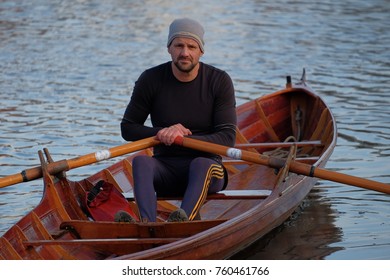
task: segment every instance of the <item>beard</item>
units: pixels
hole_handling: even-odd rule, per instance
[[[174,60],[174,64],[177,68],[179,70],[182,72],[186,73],[190,73],[196,66],[198,64],[194,64],[192,61],[179,57],[175,62]],[[185,61],[187,63],[181,63],[181,61]]]

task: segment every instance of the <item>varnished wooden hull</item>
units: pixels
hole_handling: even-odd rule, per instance
[[[90,221],[81,205],[87,191],[98,181],[102,179],[110,182],[123,192],[130,192],[132,183],[131,160],[134,154],[99,172],[83,180],[75,182],[63,177],[44,176],[44,195],[39,205],[4,234],[0,239],[0,259],[225,259],[248,246],[285,221],[300,204],[313,187],[317,179],[288,172],[288,160],[297,160],[322,168],[330,156],[336,144],[336,128],[334,118],[324,102],[309,88],[304,85],[294,85],[282,90],[248,102],[237,108],[238,128],[237,145],[246,146],[250,143],[259,143],[256,147],[246,147],[257,153],[263,153],[274,151],[274,155],[288,157],[286,167],[277,173],[274,169],[256,164],[226,160],[225,164],[230,172],[228,191],[247,190],[270,192],[267,196],[234,197],[218,199],[210,197],[200,211],[203,220],[183,223],[167,223],[163,221],[167,214],[179,205],[179,200],[160,201],[158,206],[160,222],[132,224]],[[297,155],[287,148],[275,152],[273,148],[266,147],[261,143],[277,143],[276,148],[292,134],[300,145]],[[130,200],[131,207],[137,212],[136,204]]]

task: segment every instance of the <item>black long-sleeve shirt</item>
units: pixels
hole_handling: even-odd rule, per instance
[[[160,129],[179,123],[191,130],[192,134],[190,137],[227,146],[233,146],[235,141],[236,127],[236,119],[234,87],[231,79],[227,73],[207,64],[200,63],[199,73],[193,81],[187,82],[181,82],[174,77],[170,61],[143,72],[135,84],[132,96],[124,114],[121,124],[122,137],[129,142],[156,135]],[[154,148],[154,156],[200,156],[205,154],[173,145],[171,146],[159,145]],[[152,128],[144,124],[150,113]]]

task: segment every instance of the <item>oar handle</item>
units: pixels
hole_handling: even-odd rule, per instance
[[[189,148],[211,153],[223,155],[238,160],[242,160],[267,166],[274,168],[282,168],[285,164],[285,160],[280,158],[272,157],[253,152],[225,146],[195,139],[188,137],[177,137],[175,140],[175,144]],[[388,194],[390,194],[390,185],[384,183],[344,174],[333,171],[294,161],[292,161],[289,166],[289,170],[297,174],[314,177],[336,182],[360,187]]]
[[[63,171],[67,171],[76,168],[119,156],[140,150],[152,147],[160,143],[154,136],[148,138],[128,143],[108,149],[99,151],[67,160],[62,160],[54,162],[48,164],[47,169],[50,174],[56,174]],[[42,177],[42,170],[40,166],[39,166],[24,170],[20,173],[15,174],[0,178],[0,188],[12,185],[23,182],[34,180]]]

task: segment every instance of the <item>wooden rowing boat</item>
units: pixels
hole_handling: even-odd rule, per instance
[[[317,178],[290,172],[295,163],[303,163],[313,167],[324,167],[336,144],[336,128],[335,121],[327,105],[302,81],[298,84],[293,84],[289,81],[284,89],[248,102],[237,107],[238,128],[236,149],[230,150],[226,153],[235,159],[224,157],[224,163],[229,172],[229,183],[225,192],[209,195],[201,210],[201,220],[178,223],[169,223],[164,221],[169,213],[178,207],[181,198],[160,198],[158,205],[159,222],[153,223],[130,223],[90,220],[83,206],[86,194],[98,181],[103,180],[110,183],[127,196],[131,208],[137,214],[137,208],[131,194],[132,188],[132,173],[131,160],[137,153],[151,154],[152,149],[145,149],[129,155],[114,164],[83,180],[73,181],[66,177],[65,172],[48,172],[48,167],[53,161],[47,152],[45,160],[41,155],[41,166],[44,185],[43,197],[39,205],[8,230],[0,239],[0,259],[226,259],[248,246],[285,221],[300,204],[314,186]],[[257,159],[261,160],[275,157],[280,164],[258,164]],[[233,156],[245,150],[254,160]]]

